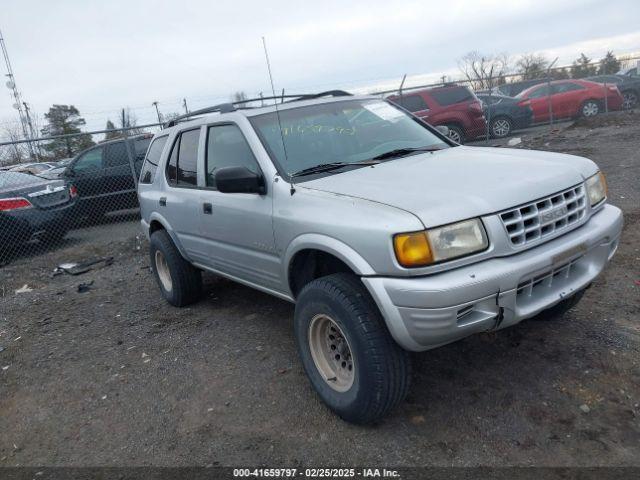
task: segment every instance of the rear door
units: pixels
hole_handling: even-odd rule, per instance
[[[552,85],[552,101],[554,118],[568,118],[576,115],[582,103],[585,89],[583,86],[572,82],[563,82]]]
[[[79,201],[88,211],[97,208],[101,205],[101,195],[104,190],[104,167],[103,162],[104,150],[104,146],[97,146],[81,154],[68,168],[65,175],[77,188]]]
[[[134,178],[126,143],[124,139],[121,141],[110,143],[105,146],[104,171],[104,198],[105,206],[107,211],[116,210],[126,208],[132,208],[137,206],[137,198]]]
[[[175,138],[171,147],[167,164],[164,172],[168,186],[165,192],[166,196],[159,199],[159,212],[166,217],[183,248],[192,261],[199,263],[206,264],[208,257],[208,245],[202,236],[201,222],[202,200],[202,190],[198,190],[198,170],[199,158],[202,154],[200,137],[201,127],[182,131]]]

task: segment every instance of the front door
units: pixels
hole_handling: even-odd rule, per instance
[[[216,187],[216,173],[220,168],[234,166],[245,167],[254,172],[261,174],[259,166],[240,128],[235,124],[221,124],[208,127],[206,135],[205,178],[205,188],[202,192],[201,227],[203,236],[209,244],[210,266],[219,271],[243,280],[277,290],[282,290],[280,278],[280,259],[275,247],[272,223],[272,193],[267,183],[267,194],[227,193],[219,192]]]

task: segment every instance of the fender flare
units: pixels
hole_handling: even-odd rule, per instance
[[[189,257],[186,253],[177,236],[166,219],[163,216],[156,212],[154,212],[150,215],[149,222],[149,230],[152,222],[156,221],[162,225],[164,229],[169,235],[171,239],[183,258],[188,261],[190,261]],[[150,229],[149,231],[149,239],[150,237]]]
[[[367,261],[350,246],[332,237],[321,234],[310,233],[303,234],[293,239],[288,246],[283,257],[283,277],[285,281],[285,285],[289,286],[289,267],[296,254],[303,250],[311,249],[315,250],[319,250],[334,256],[342,261],[353,270],[355,274],[360,276],[375,275],[375,271]]]

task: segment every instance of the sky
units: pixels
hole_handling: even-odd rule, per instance
[[[523,53],[540,52],[567,65],[582,52],[597,59],[610,49],[619,54],[640,52],[640,2],[636,0],[532,0],[362,1],[198,0],[170,1],[0,0],[0,23],[20,93],[40,119],[52,104],[75,104],[87,122],[87,129],[102,129],[108,118],[116,122],[121,108],[129,106],[140,124],[156,120],[153,102],[158,101],[161,112],[181,112],[183,97],[192,109],[227,101],[234,92],[243,91],[251,96],[271,93],[261,37],[266,37],[276,91],[311,92],[339,88],[361,91],[399,85],[402,75],[409,74],[409,84],[433,79],[445,74],[458,77],[457,60],[472,49],[488,54],[506,53],[514,58]],[[18,121],[5,81],[0,84],[0,124]],[[0,74],[6,74],[5,64],[0,61]]]

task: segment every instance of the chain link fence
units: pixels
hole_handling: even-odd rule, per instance
[[[98,236],[102,237],[138,231],[139,212],[136,189],[147,148],[160,123],[129,128],[81,133],[31,140],[16,140],[0,143],[0,264],[35,255],[43,255],[65,245],[65,239],[76,237],[90,243]],[[494,75],[491,71],[468,78],[454,80],[445,77],[439,83],[405,86],[405,77],[395,89],[369,92],[389,99],[432,125],[447,127],[448,136],[457,142],[475,145],[493,145],[498,140],[520,135],[532,127],[549,125],[538,131],[538,135],[548,134],[558,122],[583,117],[593,117],[615,111],[637,107],[640,94],[640,76],[598,75],[585,79],[566,79],[566,69],[549,69],[537,78],[525,78],[521,75]],[[61,141],[80,139],[94,145],[71,158],[50,160],[44,155],[42,145],[53,139]],[[131,225],[129,229],[117,228],[121,224]],[[113,139],[103,140],[106,133]]]

